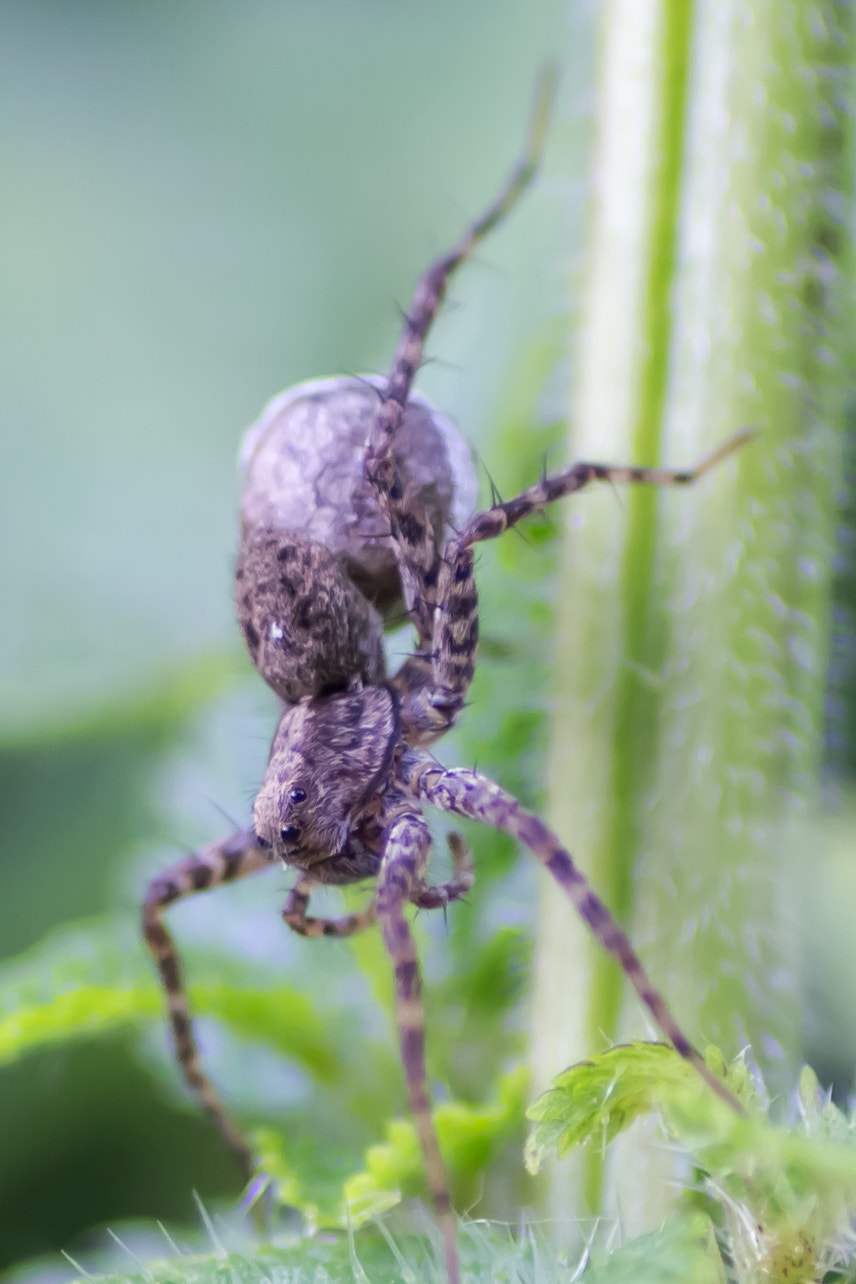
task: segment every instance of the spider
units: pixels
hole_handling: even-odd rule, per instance
[[[429,751],[462,712],[475,664],[479,620],[472,551],[478,542],[493,539],[552,502],[599,481],[673,487],[693,483],[749,438],[740,432],[696,466],[682,471],[580,462],[473,516],[440,546],[425,504],[403,480],[393,452],[429,332],[454,272],[518,201],[537,172],[549,113],[550,89],[543,85],[527,146],[499,197],[449,252],[432,263],[417,285],[388,378],[379,387],[363,456],[364,473],[388,529],[406,609],[417,633],[417,648],[392,677],[386,677],[376,613],[338,558],[320,543],[273,530],[245,529],[237,570],[236,598],[245,638],[257,670],[285,702],[262,785],[253,805],[253,824],[183,860],[148,887],[142,925],[167,995],[175,1053],[185,1079],[251,1176],[253,1156],[201,1066],[176,950],[161,916],[168,904],[280,863],[298,873],[282,914],[288,927],[303,936],[349,936],[378,922],[394,969],[397,1025],[410,1105],[443,1242],[449,1281],[460,1280],[453,1211],[426,1088],[424,1015],[418,958],[405,908],[443,908],[469,890],[474,877],[469,852],[457,834],[449,837],[455,870],[447,884],[430,885],[426,876],[431,838],[423,812],[426,804],[491,826],[512,836],[541,861],[607,951],[615,957],[661,1031],[721,1099],[741,1108],[681,1030],[624,934],[548,826],[499,785],[476,770],[444,768]],[[342,918],[320,919],[307,914],[311,892],[319,886],[348,884],[374,879],[374,892],[367,908]]]

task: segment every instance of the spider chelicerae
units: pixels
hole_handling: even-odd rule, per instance
[[[143,914],[144,933],[166,991],[176,1057],[187,1081],[251,1176],[254,1157],[201,1066],[175,946],[161,918],[165,907],[186,896],[282,863],[298,873],[282,914],[289,927],[304,936],[348,936],[378,923],[394,969],[397,1023],[410,1104],[444,1244],[449,1280],[459,1280],[455,1224],[426,1088],[425,1029],[419,965],[406,907],[440,908],[461,897],[473,884],[469,852],[457,834],[449,839],[455,869],[449,882],[431,886],[426,875],[431,839],[422,808],[427,805],[486,824],[510,835],[541,861],[601,943],[617,960],[661,1031],[719,1096],[740,1108],[679,1027],[622,931],[549,827],[496,783],[475,770],[444,768],[429,751],[461,713],[475,668],[479,610],[473,571],[473,546],[498,536],[547,504],[597,481],[668,486],[691,484],[748,438],[741,432],[692,469],[674,470],[578,463],[475,515],[445,539],[435,531],[427,506],[403,477],[394,453],[427,337],[454,272],[509,211],[532,181],[540,159],[549,111],[550,89],[543,88],[526,150],[500,195],[451,251],[433,263],[418,282],[388,379],[374,383],[376,400],[362,457],[363,476],[388,532],[405,605],[417,635],[416,649],[393,676],[387,677],[378,616],[342,556],[299,532],[245,522],[236,575],[238,613],[253,663],[285,703],[250,826],[181,861],[149,886]],[[333,920],[308,916],[310,893],[320,885],[344,885],[374,879],[372,899],[364,910]]]

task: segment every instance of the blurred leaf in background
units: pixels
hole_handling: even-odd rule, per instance
[[[86,1249],[88,1228],[133,1218],[194,1219],[193,1187],[208,1199],[239,1192],[229,1156],[180,1088],[148,964],[133,927],[95,924],[38,942],[58,924],[136,908],[148,877],[230,826],[221,813],[244,819],[264,763],[276,709],[243,655],[231,611],[231,575],[236,537],[236,455],[242,429],[280,387],[310,376],[386,368],[416,275],[490,198],[520,147],[536,73],[568,23],[563,4],[540,0],[523,15],[516,2],[404,6],[385,0],[241,5],[9,0],[0,13],[4,287],[0,303],[4,457],[0,474],[3,628],[0,632],[0,807],[4,816],[0,956],[24,955],[3,972],[3,1030],[22,1059],[0,1070],[0,1263],[64,1247]],[[393,1036],[377,997],[389,992],[388,967],[377,939],[346,944],[290,940],[278,917],[288,880],[278,873],[180,908],[172,917],[198,997],[223,977],[251,1004],[231,1031],[202,1012],[202,1045],[226,1094],[247,1120],[275,1122],[290,1140],[290,1158],[311,1168],[335,1140],[341,1182],[405,1103]],[[574,172],[585,148],[585,112],[556,120],[546,178],[457,283],[433,338],[421,385],[455,419],[506,493],[530,482],[555,438],[556,402],[542,390],[558,359],[567,300],[558,262],[559,222],[581,203],[553,174]],[[509,868],[510,848],[479,835],[476,851],[484,887],[449,923],[424,920],[433,1009],[432,1070],[465,1103],[486,1100],[521,1041],[526,872],[509,888],[490,879]],[[449,753],[509,772],[507,784],[533,794],[541,713],[538,676],[546,657],[550,558],[534,536],[483,556],[485,663],[465,735]],[[339,1070],[333,1080],[269,1040],[289,1014],[285,991],[306,1006],[294,1038],[329,1037]],[[589,29],[579,20],[579,55],[563,68],[568,103],[583,105],[590,80]],[[87,1040],[62,1043],[84,972]],[[61,998],[36,1017],[41,984]],[[143,1045],[129,1030],[148,1015]],[[509,663],[521,688],[508,691]]]

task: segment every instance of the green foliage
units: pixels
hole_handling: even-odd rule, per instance
[[[553,1088],[538,1099],[527,1111],[528,1117],[538,1123],[527,1149],[527,1165],[532,1173],[539,1171],[545,1149],[555,1149],[560,1156],[593,1140],[604,1147],[638,1118],[657,1110],[668,1112],[679,1109],[687,1096],[693,1103],[699,1096],[711,1110],[721,1109],[730,1122],[734,1114],[706,1088],[691,1064],[677,1055],[667,1044],[635,1043],[617,1047],[565,1072],[555,1079]],[[742,1097],[746,1092],[746,1076],[734,1068],[727,1077],[728,1086]],[[707,1058],[718,1071],[721,1067],[721,1056],[712,1048]]]
[[[139,1026],[141,1020],[163,1019],[163,997],[153,975],[151,964],[131,926],[109,919],[55,932],[21,959],[0,966],[0,1063],[10,1062],[41,1047]],[[190,986],[190,999],[195,1013],[217,1017],[246,1039],[262,1042],[299,1063],[323,1083],[332,1083],[342,1075],[339,1058],[327,1026],[306,996],[286,986],[249,987],[247,970],[224,958],[214,958],[206,968],[207,982]]]
[[[518,1132],[523,1111],[526,1082],[525,1072],[519,1070],[503,1077],[499,1084],[497,1101],[477,1108],[460,1102],[444,1102],[435,1108],[434,1115],[441,1149],[445,1158],[453,1192],[453,1202],[459,1207],[466,1207],[476,1199],[480,1176],[503,1148]],[[346,1215],[354,1224],[359,1225],[389,1208],[403,1195],[426,1194],[422,1161],[415,1129],[410,1121],[393,1120],[387,1125],[385,1141],[366,1152],[366,1169],[345,1183]]]
[[[272,1183],[276,1201],[299,1210],[309,1228],[363,1226],[411,1196],[428,1197],[417,1131],[409,1119],[389,1119],[384,1126],[384,1140],[367,1148],[363,1169],[340,1182],[329,1176],[319,1182],[317,1172],[309,1176],[295,1167],[289,1139],[271,1129],[257,1130],[252,1137],[262,1179]],[[436,1107],[434,1117],[453,1192],[454,1203],[465,1207],[477,1198],[478,1185],[486,1169],[519,1135],[524,1109],[526,1074],[521,1069],[501,1078],[497,1100],[482,1107],[459,1102],[445,1102]],[[269,1194],[262,1190],[259,1199]]]
[[[713,1226],[703,1214],[691,1213],[683,1217],[671,1219],[655,1232],[640,1236],[607,1255],[594,1255],[592,1268],[585,1276],[586,1284],[724,1284],[726,1276],[722,1261],[716,1248]]]
[[[856,1118],[843,1114],[820,1090],[812,1070],[804,1069],[792,1105],[796,1124],[773,1123],[760,1077],[741,1060],[729,1067],[724,1078],[746,1107],[745,1115],[737,1115],[707,1089],[689,1065],[670,1048],[652,1043],[621,1046],[564,1072],[527,1113],[536,1124],[527,1147],[527,1166],[535,1173],[549,1150],[562,1155],[578,1145],[604,1146],[643,1114],[659,1112],[669,1138],[685,1148],[692,1160],[696,1176],[691,1191],[703,1191],[725,1237],[725,1246],[742,1284],[763,1280],[814,1279],[833,1267],[851,1263],[851,1222],[856,1213]],[[707,1057],[712,1068],[723,1069],[720,1053],[712,1048]]]
[[[443,1284],[446,1278],[437,1243],[426,1235],[418,1236],[382,1225],[372,1234],[358,1236],[325,1236],[290,1247],[266,1246],[256,1250],[187,1255],[149,1263],[141,1274],[116,1273],[101,1277],[103,1284],[334,1284]],[[604,1255],[581,1249],[560,1253],[529,1227],[513,1232],[501,1226],[478,1222],[463,1224],[460,1245],[464,1280],[469,1284],[489,1280],[497,1284],[569,1284],[591,1255],[592,1265],[584,1277],[593,1284],[719,1284],[724,1278],[711,1252],[712,1229],[706,1217],[700,1214],[667,1223],[660,1230]]]
[[[342,1152],[325,1159],[319,1154],[297,1174],[293,1142],[268,1127],[255,1134],[261,1170],[278,1184],[280,1201],[298,1208],[311,1225],[357,1225],[410,1194],[426,1194],[416,1133],[410,1121],[388,1117],[388,1084],[376,1061],[375,1072],[356,1082],[347,1064],[346,1018],[333,1016],[331,1005],[319,1013],[308,996],[226,956],[206,956],[204,970],[196,952],[188,951],[188,973],[204,972],[205,982],[190,984],[190,1001],[197,1016],[217,1018],[240,1040],[265,1047],[301,1066],[320,1088],[335,1088],[346,1106],[357,1096],[363,1117],[383,1122],[384,1141],[369,1148],[364,1171],[342,1180]],[[143,1020],[164,1022],[163,1000],[145,951],[129,926],[105,920],[57,932],[23,958],[0,968],[0,1062],[10,1062],[40,1048],[137,1028]],[[437,1124],[460,1205],[474,1201],[480,1176],[521,1128],[526,1074],[520,1070],[500,1077],[493,1102],[483,1105],[448,1101],[437,1108]],[[495,935],[478,955],[462,986],[462,1006],[469,1019],[484,1028],[514,1005],[519,988],[507,978],[519,951],[518,933],[509,931]],[[455,1058],[439,1037],[431,1040],[439,1045],[437,1057],[452,1066]],[[364,1038],[360,1058],[372,1055],[372,1039]]]
[[[366,1284],[366,1280],[394,1279],[395,1253],[379,1235],[369,1242],[361,1244],[358,1253],[346,1237],[327,1238],[314,1242],[304,1241],[297,1247],[287,1248],[266,1246],[252,1252],[226,1251],[171,1256],[168,1260],[148,1262],[142,1272],[130,1274],[126,1272],[101,1278],[113,1284],[331,1284],[335,1281],[344,1284]],[[439,1284],[440,1274],[436,1268],[432,1274]],[[425,1245],[418,1245],[424,1254]]]

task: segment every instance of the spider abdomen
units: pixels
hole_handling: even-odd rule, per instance
[[[365,469],[364,455],[371,422],[383,395],[385,380],[372,378],[338,377],[304,382],[274,398],[247,434],[241,453],[243,531],[268,530],[298,536],[325,546],[336,556],[345,574],[388,622],[399,622],[403,609],[399,571],[389,529]],[[393,446],[395,468],[414,508],[425,512],[435,536],[436,553],[453,529],[461,527],[474,509],[477,485],[468,449],[453,425],[419,394],[411,394]]]
[[[355,680],[371,685],[383,681],[385,672],[381,617],[349,578],[340,557],[323,544],[304,537],[299,531],[262,528],[244,528],[236,571],[235,596],[238,617],[250,656],[259,673],[282,700],[291,703],[308,696],[344,689]]]

